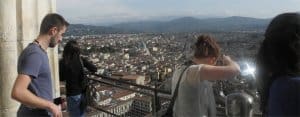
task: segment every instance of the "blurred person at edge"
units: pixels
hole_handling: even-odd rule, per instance
[[[216,42],[214,38],[208,35],[201,35],[197,38],[197,42],[194,45],[194,53],[192,59],[186,62],[183,66],[178,69],[176,69],[173,75],[172,82],[172,95],[174,95],[174,91],[178,82],[181,73],[183,73],[180,83],[178,91],[178,95],[173,108],[173,116],[178,117],[183,117],[216,116],[216,109],[214,96],[213,92],[212,85],[208,80],[220,80],[225,79],[232,78],[239,74],[240,70],[239,65],[235,62],[228,56],[222,55],[223,61],[224,66],[216,66],[217,59],[220,55],[220,47]],[[185,67],[189,67],[185,70],[184,69]]]
[[[263,116],[276,116],[285,117],[300,116],[300,13],[284,13],[275,17],[268,26],[265,32],[263,41],[257,55],[257,66],[258,86],[259,92],[261,96],[261,103],[260,107],[263,113]]]

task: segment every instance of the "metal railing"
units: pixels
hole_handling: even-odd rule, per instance
[[[158,89],[156,81],[154,81],[154,88],[147,86],[141,85],[134,83],[125,81],[120,79],[114,78],[111,77],[98,74],[88,74],[94,76],[98,78],[94,78],[88,77],[88,80],[94,82],[103,84],[118,88],[127,90],[142,94],[144,95],[153,97],[152,107],[152,116],[159,116],[158,114],[158,110],[159,112],[161,108],[160,107],[159,99],[157,98],[163,98],[167,100],[171,100],[171,96],[170,92],[164,90]],[[91,106],[95,109],[103,112],[113,116],[120,116],[118,115],[103,109],[99,107]],[[127,85],[136,87],[136,88],[132,88],[124,86],[125,85]],[[136,89],[137,87],[139,89]],[[119,85],[122,84],[124,85]]]

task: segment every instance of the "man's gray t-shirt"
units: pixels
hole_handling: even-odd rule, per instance
[[[18,74],[22,74],[29,75],[31,78],[31,82],[28,87],[28,88],[31,92],[37,96],[47,100],[52,101],[53,99],[52,88],[51,75],[47,53],[37,44],[33,43],[31,43],[23,50],[19,57],[18,64]],[[47,110],[41,109],[34,109],[29,107],[22,104],[19,109],[18,114],[18,115],[25,116],[29,115],[36,116],[34,115],[39,116],[42,114],[48,114]]]

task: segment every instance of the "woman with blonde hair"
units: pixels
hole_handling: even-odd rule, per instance
[[[216,116],[216,112],[215,101],[211,84],[208,80],[219,80],[231,78],[235,76],[240,73],[240,68],[237,63],[232,60],[229,56],[222,56],[224,60],[224,66],[216,66],[217,59],[220,55],[220,49],[214,38],[208,35],[200,35],[197,39],[197,41],[194,46],[194,53],[193,57],[190,61],[186,62],[184,66],[176,70],[173,75],[172,82],[172,93],[174,97],[173,116],[178,117],[183,117]]]

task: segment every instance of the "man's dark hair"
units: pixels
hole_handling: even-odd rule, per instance
[[[47,14],[43,19],[40,27],[40,34],[44,34],[48,33],[49,30],[53,27],[57,27],[58,29],[59,30],[63,28],[63,26],[67,26],[65,27],[69,26],[69,24],[61,15],[54,13],[49,13],[51,14]]]

